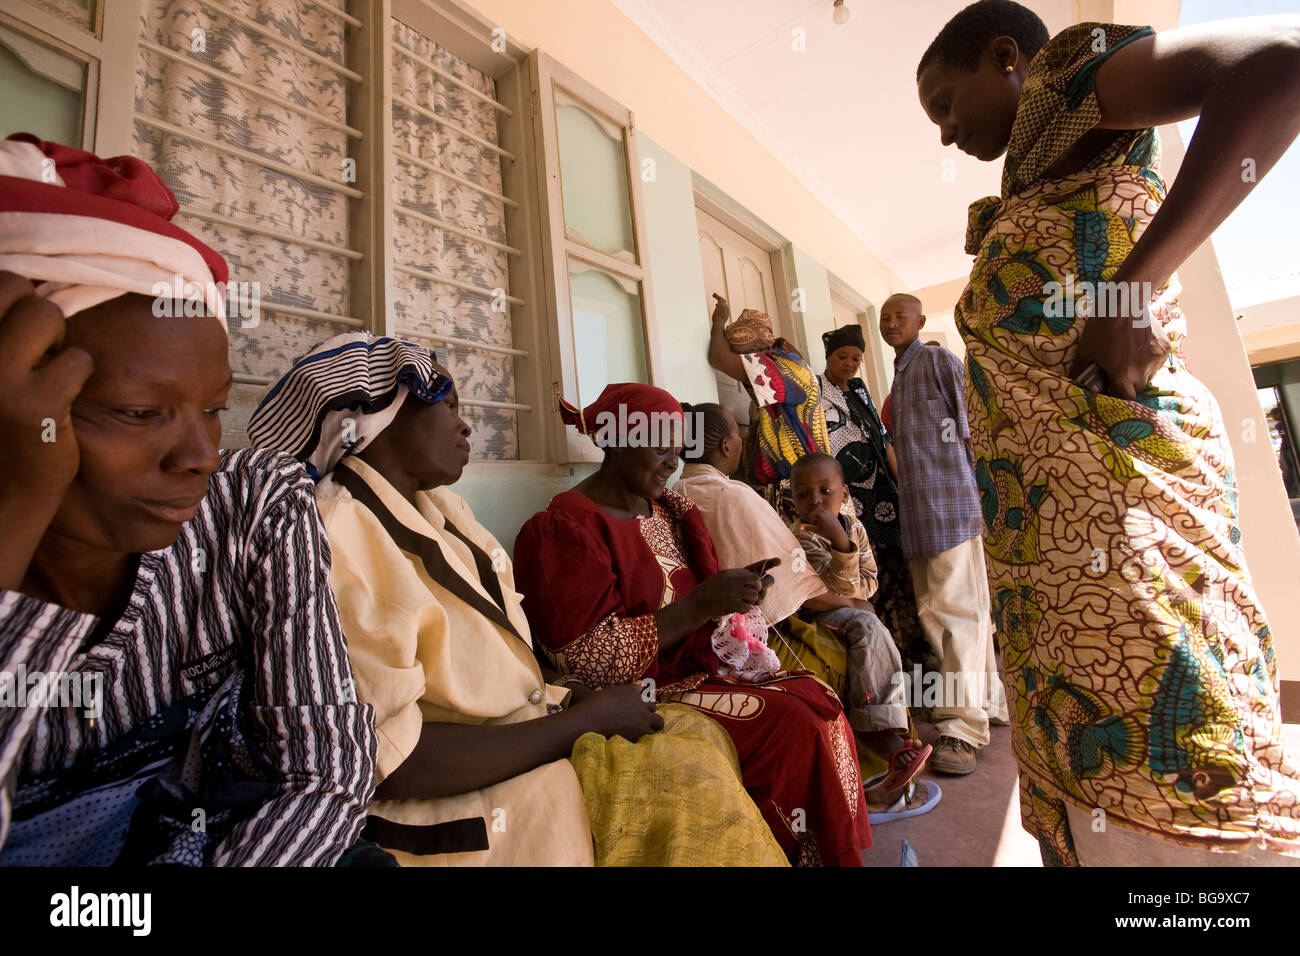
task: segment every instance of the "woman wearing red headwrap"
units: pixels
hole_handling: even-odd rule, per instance
[[[744,783],[790,859],[801,864],[858,865],[871,836],[852,734],[834,692],[808,675],[781,672],[756,682],[725,677],[713,640],[719,619],[747,611],[760,602],[771,579],[763,573],[775,561],[722,571],[699,510],[686,498],[666,488],[684,441],[682,407],[665,391],[645,385],[610,385],[596,402],[580,411],[565,406],[565,419],[606,449],[600,469],[525,523],[514,546],[516,580],[532,630],[557,669],[597,688],[649,679],[657,699],[686,703],[719,721],[737,746]]]
[[[329,558],[307,473],[293,458],[266,451],[219,451],[220,416],[232,383],[222,308],[226,264],[216,252],[169,222],[177,200],[146,164],[129,156],[104,161],[88,152],[23,136],[0,142],[0,488],[0,865],[330,865],[343,858],[361,831],[373,786],[376,740],[371,709],[357,703],[329,580]],[[184,308],[152,291],[159,286],[203,300],[200,308]]]

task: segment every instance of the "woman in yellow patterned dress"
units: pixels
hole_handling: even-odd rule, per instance
[[[1050,39],[1038,16],[1009,0],[982,0],[950,20],[923,56],[917,75],[921,104],[948,143],[987,162],[1006,154],[1000,194],[972,205],[966,249],[976,260],[955,315],[967,346],[967,399],[982,507],[993,610],[1014,717],[1024,825],[1039,839],[1045,863],[1296,863],[1300,854],[1300,772],[1282,747],[1277,674],[1268,627],[1241,550],[1232,454],[1216,400],[1186,368],[1175,270],[1247,194],[1240,158],[1250,156],[1262,176],[1300,131],[1300,20],[1294,17],[1221,23],[1154,34],[1151,29],[1083,22]],[[1167,202],[1154,127],[1198,115],[1200,124]],[[1126,303],[1116,292],[1156,290]]]

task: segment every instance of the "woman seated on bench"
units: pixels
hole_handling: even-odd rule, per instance
[[[685,440],[664,423],[684,424],[682,407],[666,391],[646,385],[620,384],[608,386],[596,402],[581,411],[565,407],[565,419],[605,448],[601,468],[526,522],[515,544],[520,587],[534,632],[558,667],[592,687],[614,687],[653,678],[660,698],[687,704],[721,722],[736,744],[745,784],[792,862],[809,865],[860,866],[862,850],[870,846],[870,832],[852,733],[834,691],[808,675],[781,672],[777,662],[765,672],[737,674],[726,638],[728,622],[760,605],[773,578],[763,575],[765,563],[721,571],[706,525],[692,501],[666,488]],[[771,653],[760,644],[755,655]]]
[[[289,451],[308,464],[334,557],[331,575],[361,701],[374,706],[379,737],[378,786],[365,834],[407,865],[784,864],[784,858],[742,786],[733,748],[719,725],[684,707],[656,707],[636,684],[595,691],[548,682],[540,667],[506,553],[450,486],[459,479],[470,456],[469,427],[461,418],[453,379],[425,346],[351,332],[329,340],[298,361],[255,410],[248,431],[256,444]]]

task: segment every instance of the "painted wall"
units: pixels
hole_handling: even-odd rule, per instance
[[[1300,322],[1242,332],[1251,364],[1255,366],[1278,362],[1300,357]]]
[[[825,368],[825,356],[821,339],[822,333],[834,329],[834,324],[828,270],[820,262],[799,245],[792,243],[785,251],[792,287],[802,293],[803,311],[794,315],[796,344],[815,372],[822,373]]]
[[[635,113],[636,128],[681,162],[711,182],[872,302],[879,302],[896,286],[896,279],[867,246],[726,111],[611,3],[593,0],[461,0],[525,47],[541,49]]]
[[[1257,365],[1286,360],[1300,356],[1300,296],[1259,303],[1237,310],[1238,325],[1245,342],[1251,365]]]
[[[717,401],[716,379],[707,361],[710,326],[703,269],[700,256],[691,169],[642,132],[638,133],[641,160],[654,159],[654,181],[642,183],[651,278],[659,336],[660,353],[664,366],[664,387],[680,400],[696,403]]]
[[[451,488],[468,501],[476,517],[501,543],[512,556],[515,537],[523,523],[535,513],[544,509],[554,496],[568,490],[597,469],[595,465],[585,464],[546,467],[501,465],[493,463],[470,465],[461,480]]]

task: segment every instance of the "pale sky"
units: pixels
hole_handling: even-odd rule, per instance
[[[1300,143],[1295,143],[1212,237],[1232,305],[1237,308],[1300,294]],[[1300,0],[1184,0],[1180,18],[1181,26],[1222,19],[1284,13],[1300,13]],[[1179,125],[1184,140],[1189,142],[1196,125],[1195,119]]]

